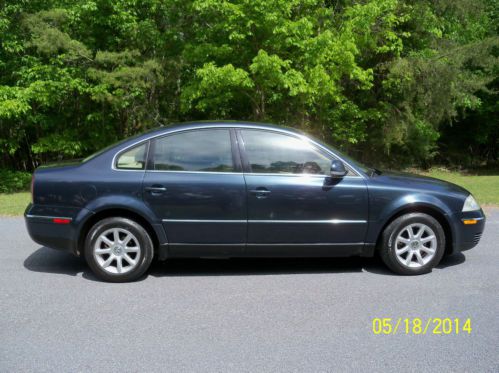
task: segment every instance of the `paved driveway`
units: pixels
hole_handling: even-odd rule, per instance
[[[487,211],[489,219],[480,245],[474,249],[446,259],[429,275],[414,277],[393,276],[377,259],[295,260],[199,260],[156,263],[146,278],[136,283],[113,284],[97,282],[84,262],[67,254],[41,247],[30,240],[21,218],[0,218],[0,371],[161,371],[177,372],[208,371],[253,372],[310,371],[499,371],[499,209]],[[406,318],[471,318],[472,332],[447,335],[405,335],[403,330],[394,335],[373,335],[372,319],[377,317]]]

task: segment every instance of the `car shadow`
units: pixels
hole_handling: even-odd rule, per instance
[[[329,273],[335,273],[362,272],[366,258],[355,258],[350,258],[255,258],[209,259],[172,259],[162,262],[155,261],[149,271],[149,275],[156,277],[189,276],[233,276],[266,275],[306,274]]]
[[[466,258],[464,254],[460,252],[452,255],[448,255],[443,257],[437,268],[442,269],[449,267],[450,267],[464,263],[466,260]]]
[[[382,262],[378,255],[373,258],[369,258],[373,260],[367,263],[364,268],[365,271],[375,274],[382,275],[395,276],[399,276],[388,269]],[[456,254],[444,256],[441,261],[436,267],[438,269],[442,269],[450,267],[464,263],[466,259],[465,255],[461,253],[456,253]]]
[[[25,259],[23,264],[25,268],[31,271],[37,272],[68,275],[71,276],[76,276],[81,273],[84,278],[95,281],[98,281],[91,271],[84,259],[63,251],[54,250],[46,247],[41,247]]]
[[[368,258],[351,257],[345,258],[247,258],[222,260],[210,259],[171,259],[160,262],[155,260],[147,274],[154,277],[215,276],[280,275],[290,274],[347,273],[353,273],[366,272],[383,275],[396,276],[393,272],[389,271],[378,257]],[[84,259],[76,257],[68,253],[47,248],[41,247],[26,258],[23,266],[30,271],[75,276],[81,273],[83,278],[93,281],[100,281],[91,271]],[[444,268],[460,264],[465,261],[465,256],[460,253],[450,256],[444,257],[437,268]],[[146,279],[146,275],[138,281]]]

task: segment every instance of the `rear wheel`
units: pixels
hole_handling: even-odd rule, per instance
[[[430,272],[440,261],[445,251],[445,234],[441,225],[436,219],[429,215],[422,213],[411,213],[399,217],[389,224],[383,233],[380,251],[381,257],[385,264],[393,271],[399,274],[406,275],[417,275]]]
[[[124,282],[136,280],[146,272],[150,265],[153,257],[153,245],[150,237],[146,230],[138,223],[130,219],[118,217],[110,217],[102,220],[96,223],[90,230],[87,235],[85,247],[85,257],[89,265],[95,274],[101,279],[112,282]]]

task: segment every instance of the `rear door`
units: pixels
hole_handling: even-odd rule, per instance
[[[209,128],[177,132],[152,140],[148,167],[143,184],[143,195],[146,202],[162,221],[167,234],[171,255],[187,256],[236,255],[243,251],[246,240],[246,191],[238,153],[232,140],[235,135],[230,128]]]
[[[362,249],[367,227],[368,205],[365,180],[350,170],[348,175],[340,179],[332,179],[329,175],[332,159],[332,155],[295,136],[273,131],[249,129],[239,129],[238,136],[245,166],[245,179],[247,187],[248,209],[248,236],[247,251],[249,255],[296,255],[301,256],[355,254]]]

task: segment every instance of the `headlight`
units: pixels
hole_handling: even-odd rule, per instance
[[[472,195],[470,194],[466,199],[463,207],[462,212],[475,211],[480,209],[480,207],[479,205]]]

